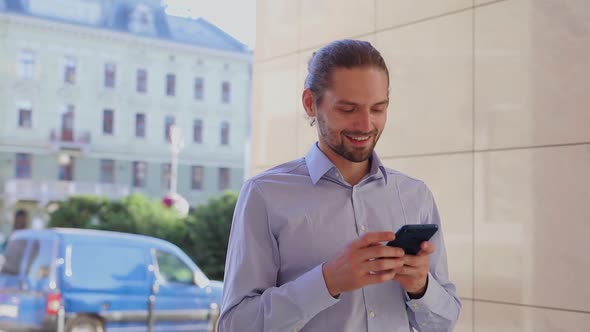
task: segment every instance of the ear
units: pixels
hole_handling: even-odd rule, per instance
[[[312,91],[309,89],[305,89],[302,94],[302,103],[306,113],[310,118],[316,117],[316,106],[314,102],[314,97]]]

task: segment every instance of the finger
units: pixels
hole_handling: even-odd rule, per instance
[[[405,265],[404,266],[397,269],[397,276],[404,276],[415,277],[421,275],[422,268]]]
[[[362,270],[365,272],[375,272],[375,273],[392,270],[400,268],[404,266],[404,261],[401,259],[381,259],[377,260],[369,261],[363,264]]]
[[[426,256],[431,254],[434,253],[435,249],[435,245],[428,241],[425,241],[421,243],[421,248],[420,252],[418,252],[417,256]]]
[[[380,245],[373,246],[361,249],[360,249],[359,253],[358,258],[361,262],[364,261],[383,258],[400,258],[404,256],[404,252],[403,249],[399,248],[392,247],[380,244]]]
[[[401,268],[395,268],[395,269],[379,271],[375,272],[371,271],[368,273],[373,274],[384,274],[394,272],[397,274]]]
[[[365,248],[371,246],[375,244],[379,244],[382,242],[389,241],[393,240],[395,236],[393,232],[370,232],[365,234],[357,240],[353,241],[350,245],[351,249],[360,249]]]
[[[396,275],[396,271],[395,270],[391,270],[389,271],[385,271],[381,273],[367,275],[364,280],[364,285],[375,284],[377,284],[389,281],[394,280],[394,279]]]
[[[424,266],[429,264],[429,259],[427,255],[417,256],[408,255],[403,257],[404,264],[405,266],[418,267]]]

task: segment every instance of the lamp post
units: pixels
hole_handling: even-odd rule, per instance
[[[170,128],[170,138],[172,158],[171,159],[171,170],[170,172],[171,180],[170,190],[172,194],[177,194],[177,184],[178,162],[178,158],[180,151],[184,146],[184,143],[182,139],[182,133],[180,128],[174,124]]]
[[[179,216],[184,217],[188,216],[189,204],[182,196],[177,193],[178,158],[180,151],[184,146],[181,129],[173,123],[170,128],[170,140],[171,156],[170,179],[170,192],[163,198],[163,204],[169,207],[173,207],[178,211]]]

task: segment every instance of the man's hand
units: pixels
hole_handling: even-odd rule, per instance
[[[419,298],[423,296],[426,291],[428,279],[429,265],[429,257],[435,250],[435,246],[430,242],[426,241],[421,244],[421,251],[415,256],[411,255],[407,255],[403,257],[404,264],[402,268],[400,268],[394,278],[394,280],[398,281],[401,285],[412,298]]]
[[[339,254],[323,265],[322,269],[325,282],[329,292],[333,296],[337,296],[342,293],[358,289],[370,284],[376,284],[388,281],[393,280],[397,272],[404,264],[404,251],[400,248],[396,248],[385,245],[381,242],[392,241],[395,237],[394,233],[390,232],[371,232],[364,235],[346,246]]]

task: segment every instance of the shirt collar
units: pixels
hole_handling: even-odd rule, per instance
[[[377,155],[378,154],[374,151],[372,152],[371,163],[371,168],[369,174],[371,176],[378,174],[378,172],[381,172],[383,176],[385,183],[387,184],[388,179],[386,167],[383,164]]]
[[[315,185],[328,171],[335,167],[333,164],[320,149],[316,141],[309,150],[305,157],[306,164],[313,184]]]
[[[311,147],[305,157],[306,164],[313,184],[315,185],[328,171],[335,167],[334,165],[320,149],[316,141]],[[369,172],[369,176],[376,175],[379,171],[382,173],[385,183],[387,183],[387,172],[385,167],[377,155],[375,151],[373,151],[371,159],[371,168]]]

